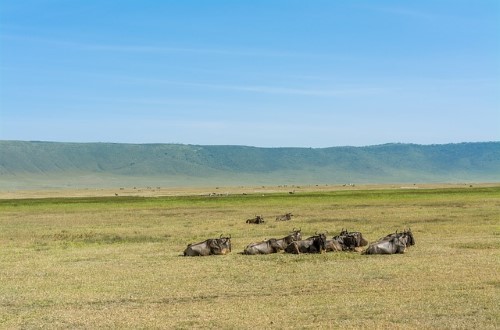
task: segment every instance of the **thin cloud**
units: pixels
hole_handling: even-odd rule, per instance
[[[291,51],[281,51],[254,49],[227,49],[207,48],[175,47],[148,45],[131,45],[109,44],[96,44],[81,42],[74,42],[63,40],[47,38],[31,37],[22,35],[6,34],[1,34],[0,39],[48,44],[54,46],[77,49],[86,51],[107,52],[139,53],[160,54],[186,53],[187,54],[202,54],[228,56],[268,57],[303,57],[318,58],[323,55],[317,54],[306,53]]]
[[[204,88],[234,91],[254,93],[291,95],[314,96],[333,97],[366,94],[375,94],[388,92],[393,90],[393,88],[385,87],[367,87],[345,86],[333,86],[329,88],[318,89],[316,88],[301,88],[277,86],[249,85],[232,85],[212,83],[185,82],[181,81],[175,81],[159,79],[150,79],[130,78],[128,81],[136,83],[143,83],[164,84],[189,87]]]

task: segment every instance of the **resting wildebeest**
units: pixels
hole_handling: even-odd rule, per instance
[[[385,254],[404,253],[406,250],[406,248],[412,245],[415,245],[415,241],[411,229],[400,232],[396,232],[385,236],[375,243],[371,243],[369,247],[362,254]]]
[[[264,218],[262,216],[258,215],[254,217],[254,218],[246,220],[246,223],[257,224],[258,224],[264,223]]]
[[[405,235],[403,236],[395,236],[387,240],[383,240],[370,244],[368,248],[362,254],[393,254],[404,253],[406,250],[407,240],[407,236]]]
[[[389,234],[382,238],[377,241],[379,242],[385,240],[389,240],[395,237],[400,237],[404,236],[407,238],[406,247],[408,247],[414,245],[415,245],[415,240],[411,230],[411,228],[407,229],[409,230],[404,230],[403,232],[399,232],[398,234],[397,230],[395,233]]]
[[[326,251],[326,234],[321,233],[304,240],[296,241],[291,243],[285,248],[285,252],[288,253],[298,254],[303,253],[322,253]]]
[[[287,221],[292,219],[293,215],[292,213],[285,213],[287,214],[277,216],[276,219],[276,221]]]
[[[277,243],[280,245],[282,250],[283,250],[291,243],[295,241],[300,241],[302,238],[301,231],[300,227],[298,230],[294,228],[290,234],[282,238],[277,240]]]
[[[291,242],[300,240],[302,236],[301,237],[300,229],[296,230],[295,227],[292,232],[288,235],[280,239],[271,238],[271,239],[260,242],[250,244],[244,249],[243,254],[249,255],[262,254],[267,254],[276,253],[280,251],[285,249]]]
[[[243,254],[250,255],[262,254],[266,254],[277,253],[280,249],[281,251],[281,246],[278,244],[276,239],[273,238],[271,239],[260,242],[252,243],[250,244],[244,249]]]
[[[220,255],[224,255],[231,251],[231,237],[224,237],[223,238],[221,234],[220,238],[212,239],[208,239],[202,242],[191,244],[190,243],[184,251],[184,256],[197,256]]]
[[[362,233],[358,232],[349,232],[343,228],[339,235],[333,237],[332,240],[337,243],[341,246],[343,251],[348,250],[356,250],[356,248],[367,245],[368,241],[363,237]]]
[[[326,240],[325,245],[325,250],[326,252],[330,252],[343,251],[344,249],[342,244],[340,244],[337,240],[331,239],[333,240]]]

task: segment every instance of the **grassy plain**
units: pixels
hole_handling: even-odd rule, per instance
[[[461,328],[499,329],[500,323],[500,186],[467,187],[435,187],[424,189],[404,189],[393,187],[363,189],[297,188],[294,195],[288,193],[289,187],[272,190],[214,190],[220,194],[209,198],[201,189],[147,197],[117,191],[118,195],[69,197],[55,196],[14,198],[9,195],[0,201],[0,328],[171,328],[175,329],[208,328],[238,329],[253,328],[434,328],[438,329]],[[248,243],[287,234],[293,227],[300,228],[305,236],[327,230],[331,237],[343,228],[360,231],[371,241],[393,231],[411,227],[417,243],[403,255],[369,256],[346,252],[317,255],[287,255],[247,256],[239,254]],[[188,258],[180,256],[188,243],[200,241],[221,234],[231,234],[234,250],[230,255]],[[245,220],[257,214],[263,215],[267,222],[262,225],[248,225]],[[275,222],[274,216],[290,211],[296,216],[291,222]]]

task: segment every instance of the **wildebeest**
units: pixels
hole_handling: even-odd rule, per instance
[[[413,235],[411,229],[401,232],[397,232],[387,235],[376,242],[370,244],[368,248],[362,254],[387,254],[404,253],[406,250],[406,248],[412,245],[415,245],[415,240]]]
[[[288,235],[280,239],[271,238],[271,239],[260,242],[250,244],[244,249],[243,254],[251,255],[260,254],[267,254],[276,253],[280,251],[285,249],[291,242],[296,241],[301,239],[301,233],[299,228],[298,230],[294,228],[292,232]]]
[[[298,254],[303,253],[322,253],[326,251],[326,234],[320,233],[306,239],[305,240],[295,241],[291,243],[285,248],[285,252],[288,253]]]
[[[278,244],[276,239],[273,238],[271,239],[260,242],[252,243],[250,244],[244,249],[243,254],[250,255],[263,254],[267,254],[276,253],[281,250],[281,245]]]
[[[339,235],[333,237],[332,240],[336,242],[341,246],[343,251],[350,250],[350,251],[354,250],[359,247],[367,245],[368,241],[363,237],[362,233],[358,232],[350,232],[343,228]]]
[[[406,251],[407,237],[405,236],[395,236],[387,240],[383,240],[370,244],[368,248],[362,254],[392,254],[403,253]]]
[[[285,213],[287,214],[277,216],[276,219],[276,221],[288,221],[292,219],[293,215],[292,213]]]
[[[299,229],[295,229],[295,227],[290,234],[282,238],[277,240],[277,242],[281,247],[282,251],[283,250],[291,243],[295,241],[300,241],[302,238],[301,231],[300,227]]]
[[[255,224],[261,224],[265,222],[263,217],[259,215],[256,215],[254,218],[246,220],[246,223]]]
[[[325,250],[326,252],[330,252],[343,251],[343,245],[342,245],[337,241],[333,239],[329,240],[326,240],[325,245]]]
[[[406,245],[408,247],[414,245],[415,245],[415,240],[411,230],[411,228],[407,229],[409,230],[405,230],[402,232],[397,232],[389,234],[384,237],[379,239],[378,242],[385,240],[389,240],[395,237],[400,237],[404,236],[407,238]]]
[[[224,237],[223,238],[221,234],[220,238],[212,239],[208,239],[202,242],[191,244],[190,243],[184,251],[184,256],[197,256],[220,255],[224,255],[231,252],[231,237]]]

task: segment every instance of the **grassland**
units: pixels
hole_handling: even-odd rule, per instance
[[[500,324],[500,186],[472,187],[466,186],[458,188],[406,189],[297,189],[295,195],[282,190],[221,194],[215,197],[183,191],[182,195],[147,197],[120,193],[116,196],[83,197],[7,198],[0,199],[0,328],[162,328],[185,329],[208,327],[228,329],[263,328],[434,328],[439,329],[464,328],[498,329]],[[250,242],[286,235],[294,227],[301,228],[305,236],[327,230],[331,237],[343,228],[361,231],[371,241],[391,232],[411,227],[417,244],[404,255],[368,256],[347,252],[316,255],[288,255],[246,256],[238,253]],[[226,256],[188,258],[180,256],[188,243],[200,241],[221,234],[231,234],[234,252]],[[273,216],[290,211],[296,216],[291,222],[275,222]],[[245,220],[257,214],[263,215],[267,222],[262,225],[248,225]]]

